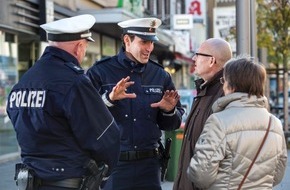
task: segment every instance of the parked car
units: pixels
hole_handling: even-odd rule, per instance
[[[269,101],[270,106],[271,110],[271,113],[275,114],[281,121],[284,127],[284,124],[284,93],[279,91],[278,96],[274,97],[270,98]],[[290,90],[288,90],[288,108],[289,106],[288,115],[288,123],[289,129],[288,129],[290,132]],[[278,97],[278,104],[276,104],[277,97]]]
[[[282,93],[281,91],[278,95],[279,104],[282,104],[283,106],[284,95],[283,91]],[[288,90],[288,103],[290,106],[290,90]]]
[[[270,108],[272,113],[276,114],[276,115],[280,113],[281,112],[283,112],[284,104],[284,93],[279,91],[278,96],[271,96],[268,101],[269,101]],[[290,90],[288,90],[288,105],[290,109]],[[277,101],[277,97],[278,99],[278,103],[276,103]]]
[[[184,128],[185,123],[188,115],[191,109],[191,104],[192,106],[193,99],[196,95],[196,90],[190,89],[179,89],[178,92],[180,96],[180,100],[181,104],[185,111],[185,112],[182,118],[181,128]]]

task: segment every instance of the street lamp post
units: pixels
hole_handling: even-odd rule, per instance
[[[236,14],[237,42],[237,55],[242,54],[250,54],[250,31],[250,27],[249,23],[250,19],[249,1],[246,1],[236,0]]]
[[[256,7],[256,0],[236,0],[236,17],[237,39],[237,55],[242,54],[246,54],[250,55],[254,58],[257,59],[256,27],[256,15],[255,11]]]

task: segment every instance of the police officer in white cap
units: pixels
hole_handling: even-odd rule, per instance
[[[162,135],[161,130],[173,130],[180,127],[182,115],[184,112],[179,101],[180,97],[176,91],[170,75],[165,71],[161,65],[151,60],[150,57],[154,47],[154,42],[158,41],[157,33],[156,29],[161,25],[161,21],[156,18],[140,18],[117,23],[123,30],[122,40],[123,46],[118,54],[112,57],[106,58],[97,62],[86,72],[102,96],[103,100],[115,118],[121,131],[121,151],[118,164],[104,186],[104,190],[132,189],[145,190],[161,190],[160,179],[160,165],[158,157],[158,141]]]
[[[108,172],[104,175],[109,175],[117,163],[120,150],[120,133],[114,119],[91,82],[85,74],[80,64],[85,55],[88,41],[93,41],[89,29],[95,24],[95,18],[91,15],[81,15],[41,25],[46,32],[49,43],[40,59],[28,70],[13,88],[8,98],[7,111],[17,133],[17,139],[21,149],[22,163],[18,165],[16,173],[16,178],[19,189],[60,190],[79,189],[89,185],[98,190],[98,184],[88,182],[87,177],[92,176],[88,163],[96,167],[96,163],[104,168],[108,167]],[[34,178],[33,182],[26,176],[27,168]]]

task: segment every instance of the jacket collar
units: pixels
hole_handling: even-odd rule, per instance
[[[197,88],[197,94],[200,96],[204,96],[206,93],[206,91],[208,87],[217,84],[215,83],[220,83],[220,79],[223,75],[223,69],[219,71],[210,79],[211,80],[206,81],[200,78],[200,79],[195,80],[196,90]]]
[[[139,73],[143,73],[145,71],[146,67],[147,64],[145,64],[137,63],[130,59],[126,56],[124,47],[121,47],[119,52],[118,55],[118,62],[124,67],[134,72]]]
[[[54,56],[64,61],[65,62],[71,62],[76,65],[80,67],[80,65],[78,61],[74,56],[62,49],[55,47],[51,46],[47,46],[43,54],[44,55],[49,53]]]
[[[213,112],[218,112],[223,110],[229,107],[256,107],[267,108],[268,102],[266,96],[258,98],[258,97],[254,95],[250,96],[249,97],[248,93],[235,92],[230,94],[229,94],[219,98],[219,99],[215,100],[217,101],[213,104],[212,108]]]

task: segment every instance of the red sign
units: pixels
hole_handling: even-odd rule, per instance
[[[201,7],[201,3],[199,1],[195,0],[196,1],[192,1],[190,4],[189,10],[189,14],[197,15],[201,15],[202,14]]]

